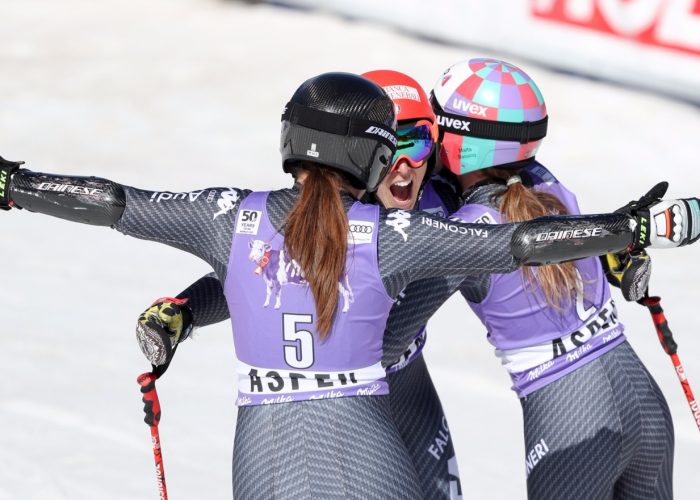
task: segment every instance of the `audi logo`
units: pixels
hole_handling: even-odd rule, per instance
[[[350,225],[350,231],[356,233],[361,233],[368,234],[372,233],[372,226],[363,225],[359,225],[353,224],[354,225]]]

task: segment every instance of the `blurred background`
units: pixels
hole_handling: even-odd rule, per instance
[[[235,2],[215,0],[0,0],[0,155],[39,171],[98,176],[147,189],[185,191],[217,185],[267,190],[291,184],[281,170],[278,149],[279,120],[284,105],[303,79],[330,70],[359,72],[389,67],[412,75],[429,90],[445,68],[460,60],[481,56],[500,57],[524,68],[542,89],[550,115],[549,133],[537,157],[578,195],[584,212],[610,211],[637,197],[659,180],[670,181],[669,197],[700,196],[697,147],[700,123],[700,0],[533,0],[524,2],[461,0]],[[151,499],[157,497],[148,428],[144,423],[136,376],[149,368],[138,349],[133,333],[137,316],[154,298],[174,294],[210,269],[201,261],[167,247],[127,238],[109,229],[84,226],[21,211],[0,214],[2,277],[0,315],[0,499]],[[465,498],[525,499],[525,470],[520,405],[480,326],[459,297],[453,297],[430,322],[426,357],[447,414],[457,453]],[[158,385],[163,413],[160,429],[170,498],[230,500],[236,386],[230,326],[222,324],[202,330],[181,348],[171,368]],[[668,356],[660,349],[647,311],[617,300],[629,339],[665,393],[674,418],[676,433],[675,490],[678,500],[699,498],[697,477],[700,437]],[[697,246],[655,253],[651,293],[660,294],[691,384],[700,395],[700,328],[695,314],[700,296],[700,250]],[[585,488],[572,470],[572,487]]]

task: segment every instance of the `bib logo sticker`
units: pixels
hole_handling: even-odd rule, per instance
[[[235,233],[240,234],[257,235],[261,218],[262,218],[262,212],[255,210],[242,210],[237,222]]]
[[[307,393],[306,399],[328,399],[342,397],[354,393],[358,395],[372,395],[386,389],[386,383],[379,383],[384,377],[384,372],[379,363],[375,365],[342,371],[321,371],[274,369],[252,366],[241,362],[238,369],[239,379],[239,401],[249,403],[256,396],[270,396],[275,399],[260,400],[261,404],[278,403],[289,401],[297,395]]]
[[[249,241],[249,260],[256,263],[255,274],[263,277],[266,285],[266,296],[263,306],[268,307],[273,294],[275,299],[274,309],[279,309],[281,305],[281,299],[282,287],[289,284],[306,286],[308,284],[298,263],[287,255],[283,249],[272,249],[270,243],[257,239]],[[354,296],[346,273],[338,283],[338,289],[343,299],[342,313],[347,312],[354,301]]]
[[[410,222],[411,214],[403,210],[397,210],[389,213],[387,217],[386,224],[394,228],[394,231],[398,232],[403,238],[404,242],[406,242],[408,237],[407,233],[404,230],[410,226]]]
[[[371,244],[374,230],[374,223],[372,222],[353,220],[349,220],[349,225],[348,244],[352,244],[356,245],[363,244]]]
[[[606,333],[619,324],[616,306],[614,302],[611,300],[605,304],[587,320],[584,325],[577,330],[567,335],[552,340],[552,360],[579,348],[579,353],[569,360],[579,359],[580,354],[585,354],[586,350],[580,351],[591,338],[601,333]],[[621,332],[619,329],[614,332],[616,338]]]
[[[498,224],[498,223],[494,217],[489,212],[485,212],[484,214],[480,216],[475,220],[474,219],[474,223],[481,224]]]

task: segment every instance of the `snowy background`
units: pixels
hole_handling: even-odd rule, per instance
[[[285,187],[290,182],[279,167],[278,140],[280,111],[299,83],[312,75],[331,70],[360,72],[384,67],[408,72],[430,89],[444,68],[461,59],[483,55],[506,57],[496,52],[439,45],[371,24],[343,20],[330,15],[210,0],[22,0],[0,0],[0,156],[27,161],[27,167],[40,171],[100,176],[143,188],[177,191],[224,185],[258,189]],[[2,278],[0,319],[0,499],[97,500],[157,498],[148,428],[144,423],[136,376],[149,368],[138,349],[133,332],[137,314],[155,298],[177,292],[210,269],[195,258],[163,246],[127,238],[109,229],[83,226],[20,211],[0,214]],[[697,146],[700,129],[700,109],[687,103],[560,73],[511,57],[511,62],[523,66],[543,90],[550,114],[550,131],[538,157],[578,194],[583,211],[609,211],[636,197],[658,180],[670,181],[670,197],[700,195]],[[430,322],[426,357],[446,410],[458,456],[465,498],[525,499],[525,473],[520,406],[480,327],[456,296]],[[201,330],[197,338],[182,346],[171,369],[157,385],[164,412],[160,428],[170,499],[231,499],[231,458],[235,417],[234,351],[227,324]],[[636,304],[619,304],[629,339],[666,394],[676,427],[675,491],[677,500],[699,499],[697,478],[700,438],[670,361],[658,344],[648,313]],[[660,293],[690,380],[700,397],[700,328],[696,319],[700,294],[699,246],[654,253],[653,293]]]

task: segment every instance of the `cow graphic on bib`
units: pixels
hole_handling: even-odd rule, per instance
[[[273,249],[270,243],[258,239],[254,239],[249,242],[250,251],[248,259],[256,264],[255,274],[263,277],[266,285],[266,295],[263,307],[268,307],[274,294],[275,302],[274,308],[278,310],[281,306],[282,286],[291,284],[307,286],[308,284],[300,267],[297,262],[286,255],[284,249]],[[342,312],[347,312],[354,301],[353,293],[346,272],[338,283],[339,292],[343,298],[343,305]]]

